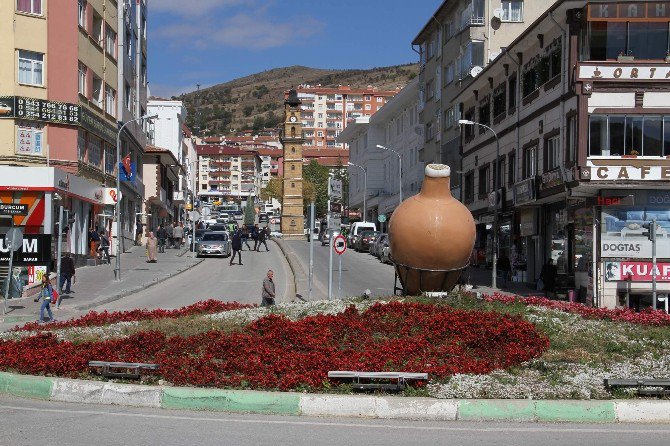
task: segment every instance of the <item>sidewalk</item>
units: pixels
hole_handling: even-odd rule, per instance
[[[83,314],[96,307],[122,298],[150,286],[163,281],[198,264],[204,260],[195,258],[185,249],[166,249],[166,253],[159,253],[157,263],[146,263],[146,252],[144,247],[132,247],[121,257],[121,281],[116,281],[114,276],[115,258],[111,259],[111,264],[80,267],[76,269],[76,283],[72,283],[72,294],[62,296],[61,309],[51,308],[56,319],[64,320]],[[33,302],[32,296],[24,298],[9,300],[6,315],[0,315],[0,331],[4,331],[24,322],[35,321],[39,315],[39,304]]]
[[[543,296],[543,292],[535,290],[525,283],[508,281],[506,285],[502,287],[502,283],[499,276],[497,281],[498,289],[494,290],[491,286],[492,282],[492,270],[489,268],[480,268],[471,266],[463,273],[462,277],[464,284],[473,286],[473,291],[485,294],[492,294],[496,292],[506,294],[522,296]]]

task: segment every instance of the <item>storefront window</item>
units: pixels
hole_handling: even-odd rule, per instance
[[[626,22],[606,22],[589,22],[589,28],[590,36],[589,43],[590,55],[589,60],[609,60],[617,59],[618,54],[626,52]]]
[[[630,22],[628,25],[628,44],[627,53],[634,56],[636,59],[647,60],[651,59],[653,60],[664,59],[668,50],[668,23],[658,23]]]
[[[581,208],[574,211],[573,222],[574,220],[574,249],[573,247],[574,257],[573,259],[575,272],[589,272],[591,268],[593,248],[593,213],[592,208]]]
[[[665,59],[668,49],[669,31],[668,22],[626,22],[594,21],[589,23],[588,32],[588,48],[586,54],[586,60],[615,60],[620,56],[631,56],[638,60],[660,60]]]
[[[589,119],[589,156],[617,156],[628,155],[651,156],[665,156],[670,155],[670,116],[653,116],[591,115]]]

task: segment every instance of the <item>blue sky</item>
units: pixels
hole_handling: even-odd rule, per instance
[[[318,68],[367,68],[416,62],[419,56],[410,48],[411,41],[425,24],[442,0],[151,0],[149,4],[149,80],[152,94],[167,97],[194,90],[197,83],[208,86],[276,67],[302,65]]]

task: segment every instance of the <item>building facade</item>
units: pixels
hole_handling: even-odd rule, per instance
[[[196,150],[198,157],[198,190],[197,194],[201,201],[210,203],[217,201],[226,202],[233,201],[238,203],[251,197],[256,197],[260,196],[261,178],[261,163],[257,152],[246,150],[236,147],[217,145],[197,145]]]
[[[338,141],[349,146],[349,161],[358,166],[349,166],[349,209],[360,209],[366,221],[376,222],[383,213],[388,219],[400,202],[400,190],[399,157],[391,151],[379,149],[376,145],[381,145],[397,151],[402,159],[402,178],[403,200],[415,194],[420,190],[423,179],[423,163],[419,161],[419,153],[423,146],[423,138],[417,130],[418,122],[418,80],[416,77],[371,118],[358,118],[339,136]],[[365,177],[364,168],[367,172],[367,193],[364,211]]]
[[[455,104],[455,98],[459,91],[467,86],[481,69],[497,57],[506,46],[532,23],[548,7],[548,2],[516,0],[445,0],[435,12],[412,42],[420,56],[419,93],[419,114],[424,136],[424,148],[420,158],[425,163],[444,163],[450,165],[453,171],[460,171],[458,110]],[[452,189],[459,189],[458,177],[452,176]],[[457,190],[453,192],[457,196],[461,193]]]
[[[670,117],[670,61],[667,57],[670,20],[670,2],[591,2],[566,0],[557,2],[524,32],[456,98],[470,121],[489,123],[497,137],[491,131],[463,124],[461,140],[463,159],[463,198],[477,220],[476,260],[483,261],[492,253],[491,232],[499,229],[499,252],[511,258],[515,279],[534,285],[544,265],[550,258],[558,269],[557,294],[608,308],[628,306],[637,309],[653,306],[651,258],[652,245],[644,226],[656,221],[657,233],[659,309],[667,303],[663,299],[670,291],[668,253],[665,234],[670,228]],[[500,142],[499,159],[496,163],[496,138]],[[499,214],[498,228],[493,227],[495,213]]]
[[[148,145],[144,151],[143,170],[143,176],[146,180],[146,198],[144,202],[143,217],[144,235],[151,231],[156,232],[160,226],[180,221],[182,207],[174,198],[180,181],[181,167],[172,151],[164,148]]]
[[[304,146],[309,149],[328,148],[346,148],[342,143],[338,143],[336,139],[349,122],[357,117],[366,116],[371,116],[400,90],[381,91],[371,86],[364,89],[354,89],[348,86],[340,86],[336,88],[328,88],[319,86],[303,85],[297,89],[298,96],[302,103],[302,123],[305,141]]]

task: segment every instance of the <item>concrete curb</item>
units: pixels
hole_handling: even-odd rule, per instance
[[[270,238],[280,249],[285,259],[289,265],[290,270],[294,280],[288,282],[290,286],[286,291],[285,296],[289,297],[290,301],[294,301],[297,296],[298,286],[298,281],[297,277],[298,271],[304,275],[304,273],[297,263],[296,264],[292,258],[293,254],[288,252],[283,240],[276,238]]]
[[[621,423],[670,423],[670,401],[655,400],[459,400],[387,396],[308,394],[289,392],[273,392],[152,386],[22,375],[0,372],[0,394],[54,401],[185,410],[201,410],[259,414],[423,420],[432,421],[498,421],[521,422]]]
[[[205,260],[203,259],[194,259],[193,263],[172,273],[154,278],[152,281],[133,287],[129,289],[124,289],[115,294],[100,299],[93,302],[90,302],[74,307],[75,310],[82,311],[91,309],[103,305],[107,304],[128,296],[152,286],[161,283],[186,271],[196,266]]]

